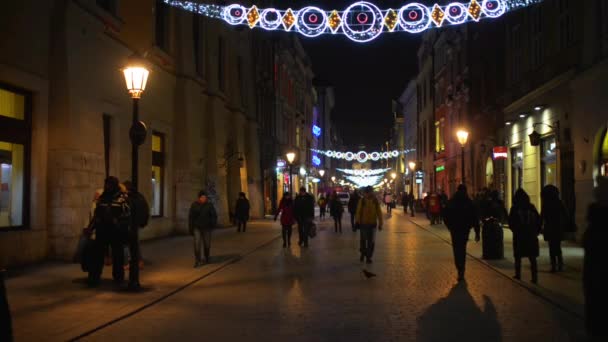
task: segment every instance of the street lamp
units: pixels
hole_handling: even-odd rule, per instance
[[[323,178],[325,173],[325,170],[322,169],[321,168],[318,172],[321,178]]]
[[[413,187],[414,181],[414,175],[416,167],[416,162],[412,161],[411,160],[408,164],[409,167],[411,172],[410,171],[411,175],[410,191],[413,195],[413,191],[414,185]]]
[[[457,133],[457,137],[458,141],[461,145],[462,152],[461,169],[462,185],[466,184],[465,179],[465,146],[467,142],[469,134],[469,132],[464,130],[459,130]]]
[[[149,74],[149,70],[145,67],[146,63],[144,59],[135,54],[129,58],[129,64],[122,70],[125,80],[127,89],[131,95],[133,102],[132,125],[129,132],[129,135],[132,147],[132,170],[131,181],[134,188],[138,190],[138,148],[144,143],[147,133],[147,129],[145,124],[139,120],[139,100],[146,87]]]
[[[292,193],[292,171],[293,163],[295,160],[296,155],[295,152],[291,151],[290,151],[286,153],[286,157],[289,167],[289,177],[288,192]]]

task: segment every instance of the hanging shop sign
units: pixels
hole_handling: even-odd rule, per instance
[[[508,159],[508,147],[504,146],[497,146],[493,148],[493,159],[496,160],[504,159]]]
[[[437,166],[435,169],[436,172],[440,172],[445,171],[445,165],[440,165],[442,166]]]

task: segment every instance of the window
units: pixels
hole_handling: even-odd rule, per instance
[[[511,149],[511,169],[512,191],[513,196],[517,190],[523,187],[523,152],[521,147]]]
[[[537,6],[533,8],[531,18],[531,40],[532,44],[531,55],[532,67],[538,67],[542,65],[544,54],[543,43],[542,22],[543,18],[542,13],[542,6]]]
[[[169,51],[169,16],[170,10],[168,5],[162,0],[156,0],[155,13],[155,42],[156,46],[165,51]]]
[[[96,4],[103,9],[109,13],[113,14],[111,15],[116,15],[117,13],[117,0],[96,0]]]
[[[156,217],[163,216],[164,189],[165,159],[165,138],[163,134],[157,132],[153,132],[152,137],[152,192],[151,211],[151,215]]]
[[[20,228],[28,226],[29,212],[29,170],[30,164],[29,153],[31,134],[30,113],[30,100],[29,95],[20,91],[0,87],[0,229]]]
[[[224,62],[225,56],[225,49],[224,42],[222,37],[218,37],[218,42],[218,86],[221,91],[225,91],[225,60]]]
[[[557,186],[557,164],[556,141],[555,137],[550,137],[541,141],[541,183],[543,187],[547,185],[553,185]]]
[[[203,74],[203,67],[201,49],[201,36],[202,38],[201,31],[201,17],[197,14],[193,14],[193,24],[192,28],[193,32],[193,49],[194,59],[195,73],[200,76],[204,75]]]
[[[439,153],[445,151],[445,143],[443,135],[444,133],[444,121],[442,118],[442,120],[435,122],[435,152]]]
[[[559,48],[560,50],[564,49],[568,47],[573,43],[574,39],[574,32],[573,28],[574,24],[572,15],[571,8],[570,0],[558,0],[558,5],[559,15],[558,19],[559,27]]]

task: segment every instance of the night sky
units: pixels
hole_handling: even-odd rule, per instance
[[[420,40],[420,35],[414,35],[403,32],[384,33],[374,41],[367,43],[356,43],[342,35],[325,35],[315,38],[309,38],[299,35],[302,42],[312,60],[314,73],[316,77],[335,86],[336,102],[334,116],[347,146],[354,149],[360,144],[365,144],[367,149],[377,149],[388,136],[392,123],[391,100],[399,98],[410,79],[417,75],[417,50]],[[280,1],[281,8],[286,7],[300,8],[304,6],[316,6],[328,10],[334,9],[343,10],[355,1],[338,0],[324,1],[315,0],[303,1]],[[377,1],[373,1],[380,9],[397,8],[404,5],[405,1]]]

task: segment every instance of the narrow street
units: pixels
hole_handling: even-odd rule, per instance
[[[84,337],[84,340],[102,341],[117,340],[209,340],[213,341],[266,340],[336,341],[340,340],[371,341],[577,341],[582,331],[582,321],[577,317],[563,311],[473,258],[468,258],[466,283],[457,284],[449,244],[433,233],[414,224],[400,213],[395,213],[386,223],[384,230],[377,235],[376,251],[373,265],[361,265],[358,260],[358,235],[351,231],[346,214],[344,234],[335,234],[328,219],[319,225],[320,231],[308,250],[300,250],[294,236],[291,249],[283,249],[279,238],[161,301]],[[270,226],[259,224],[246,234],[259,234]],[[378,275],[369,279],[363,276],[362,267]],[[229,232],[235,244],[242,236]],[[214,248],[216,255],[226,254],[219,248]],[[143,283],[151,282],[144,273]],[[175,250],[175,255],[189,253]],[[171,269],[165,269],[166,275],[171,274]]]

